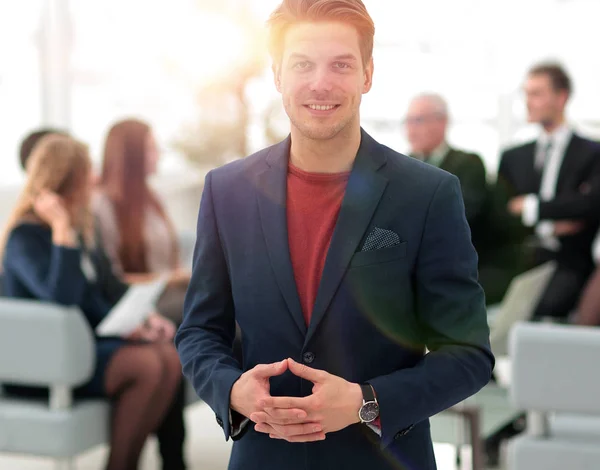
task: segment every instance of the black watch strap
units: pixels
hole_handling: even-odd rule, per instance
[[[363,397],[364,402],[374,402],[376,401],[374,392],[372,387],[368,384],[361,384],[360,386],[362,391]]]

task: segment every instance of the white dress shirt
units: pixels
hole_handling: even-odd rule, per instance
[[[562,125],[552,133],[543,132],[537,141],[535,155],[534,165],[543,165],[543,169],[539,195],[529,194],[525,196],[522,217],[523,224],[530,227],[535,226],[535,231],[544,247],[555,252],[560,248],[560,242],[554,235],[554,224],[550,221],[539,221],[539,200],[548,201],[555,197],[558,178],[566,150],[573,134],[572,130],[566,125]],[[544,153],[550,142],[551,144],[549,155],[545,155],[545,161],[539,161],[544,159]]]

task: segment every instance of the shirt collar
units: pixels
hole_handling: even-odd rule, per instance
[[[549,133],[544,130],[538,139],[538,145],[543,146],[547,145],[551,140],[553,145],[554,146],[558,146],[565,147],[572,135],[572,130],[567,124],[563,124],[551,133]]]
[[[429,163],[435,166],[440,166],[450,149],[450,148],[445,139],[441,144],[432,151],[427,161]],[[414,153],[415,157],[421,160],[425,160],[424,154],[420,153]]]

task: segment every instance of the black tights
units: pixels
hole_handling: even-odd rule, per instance
[[[155,343],[151,344],[124,346],[115,353],[106,370],[105,389],[112,402],[112,417],[110,443],[110,454],[106,470],[135,470],[142,450],[148,435],[158,430],[171,410],[175,408],[174,399],[181,388],[181,368],[178,356],[172,343]]]
[[[160,454],[162,458],[163,470],[185,470],[184,451],[183,446],[185,438],[185,434],[184,417],[183,413],[185,406],[185,388],[180,381],[180,385],[169,410],[161,423],[155,433],[158,441]]]

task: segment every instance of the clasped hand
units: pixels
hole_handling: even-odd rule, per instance
[[[257,366],[243,374],[233,387],[231,393],[231,408],[254,422],[256,431],[267,434],[273,439],[283,439],[289,442],[308,442],[324,440],[327,433],[338,431],[359,422],[358,413],[363,401],[360,386],[321,370],[313,369],[289,359],[277,363]],[[297,376],[313,383],[312,394],[304,398],[290,397],[274,397],[270,395],[269,378],[283,374],[288,370]]]
[[[174,324],[169,320],[155,312],[150,314],[147,320],[132,332],[126,339],[150,342],[169,342],[173,340],[176,329]]]

